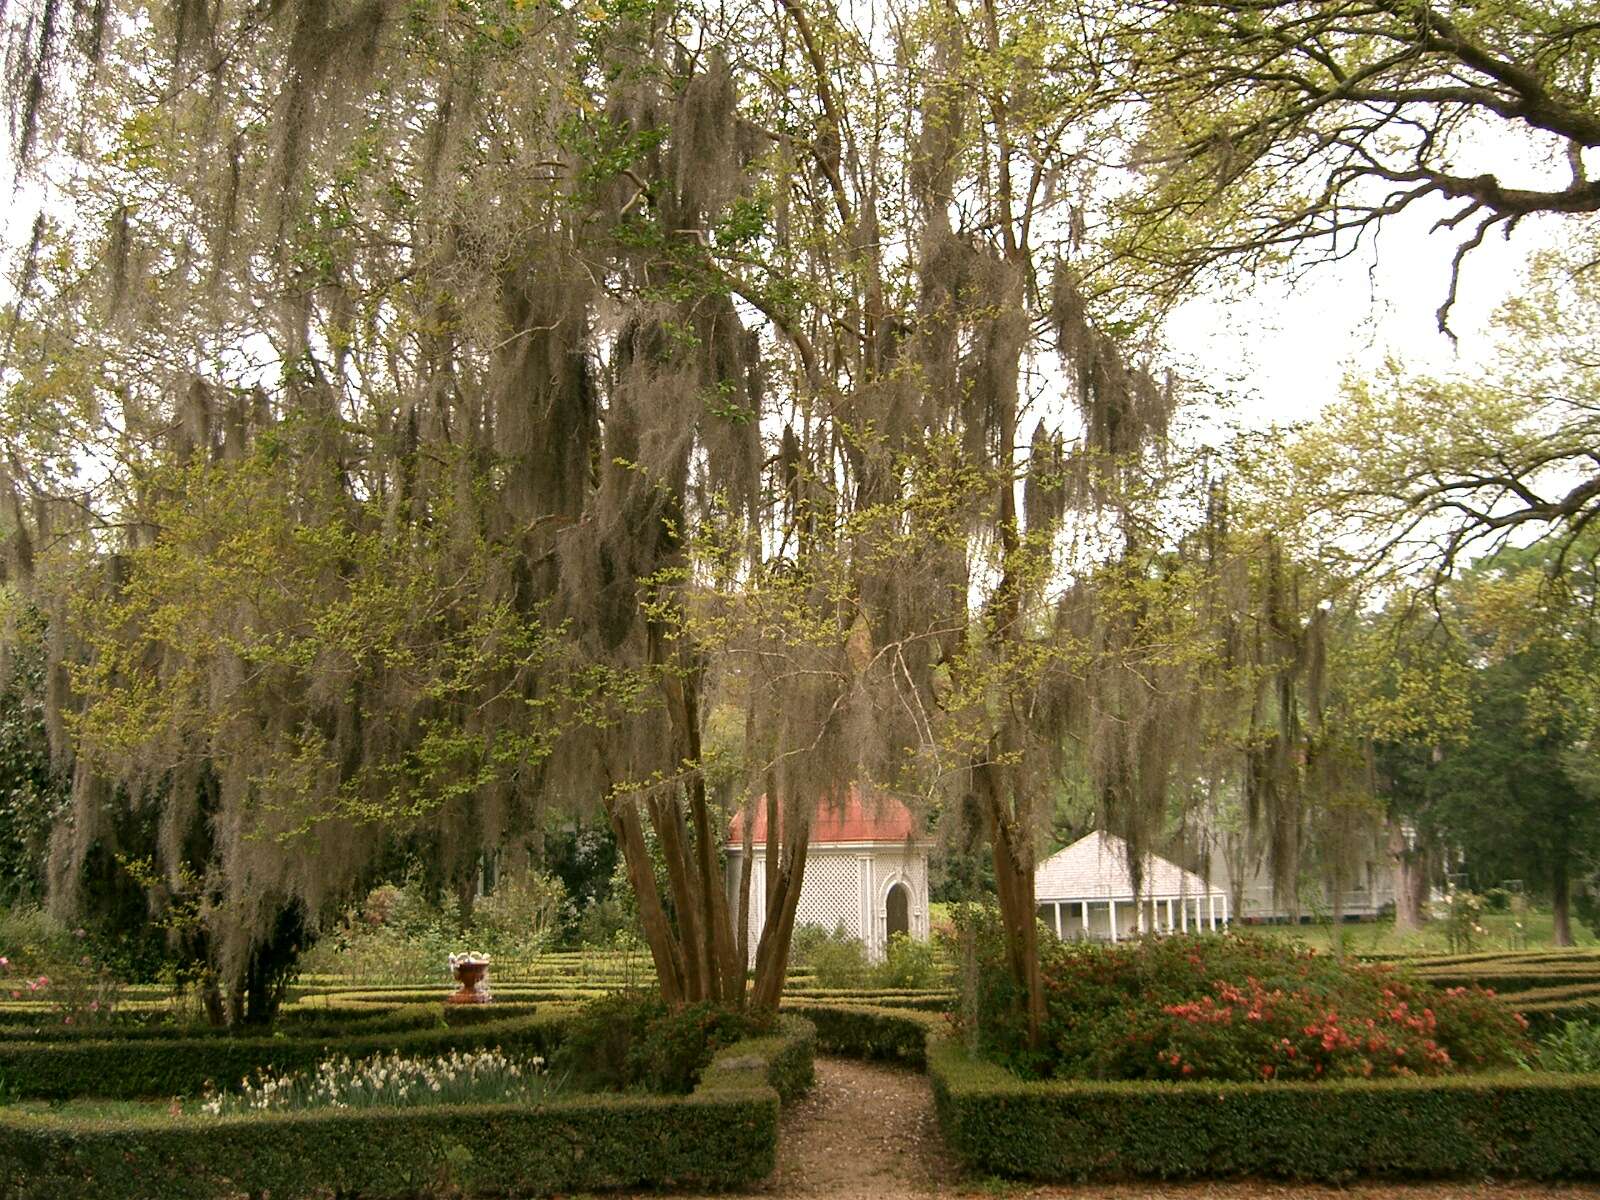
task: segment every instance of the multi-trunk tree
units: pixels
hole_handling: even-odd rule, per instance
[[[1063,753],[1086,765],[1106,823],[1141,837],[1165,811],[1173,771],[1205,738],[1183,730],[1206,694],[1228,695],[1253,729],[1300,718],[1297,693],[1262,708],[1262,679],[1308,670],[1306,652],[1239,581],[1236,555],[1189,533],[1218,525],[1164,495],[1158,458],[1176,398],[1119,312],[1085,297],[1102,147],[1127,114],[1099,102],[1100,32],[1068,5],[934,2],[867,13],[783,0],[770,10],[625,0],[569,9],[504,0],[62,5],[44,0],[9,11],[17,142],[54,199],[19,258],[5,346],[9,577],[49,618],[48,706],[76,783],[54,853],[55,896],[64,905],[121,811],[156,813],[151,903],[175,914],[238,1017],[269,1010],[277,965],[401,835],[433,850],[439,875],[470,872],[479,850],[525,836],[553,806],[599,808],[615,832],[666,998],[777,1004],[814,810],[857,781],[940,803],[991,845],[1012,970],[1031,1014],[1041,1013],[1033,900],[1034,855]],[[729,806],[768,805],[767,895],[724,887],[718,853]],[[1292,748],[1245,738],[1263,786],[1296,764]],[[745,938],[752,905],[767,906],[760,945]]]

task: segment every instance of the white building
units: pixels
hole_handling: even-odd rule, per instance
[[[1150,931],[1163,932],[1218,929],[1230,920],[1227,891],[1153,853],[1144,858],[1140,896],[1135,896],[1129,865],[1129,847],[1121,837],[1096,831],[1045,860],[1036,870],[1035,889],[1040,918],[1063,939],[1118,940]]]
[[[853,786],[842,805],[822,805],[813,819],[795,925],[816,924],[831,932],[840,927],[864,943],[872,960],[881,960],[890,935],[901,931],[921,941],[928,937],[928,854],[931,844],[918,821],[902,803],[886,797],[865,802]],[[767,838],[765,803],[755,804],[749,943],[752,960],[764,926],[765,912],[758,898],[765,895],[765,849]],[[735,910],[742,862],[742,823],[737,815],[731,826],[727,848],[727,879],[731,905]]]

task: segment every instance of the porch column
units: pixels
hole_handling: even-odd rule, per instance
[[[1109,922],[1111,942],[1115,943],[1119,940],[1118,936],[1116,910],[1116,903],[1115,899],[1108,899]]]
[[[1090,938],[1090,925],[1088,909],[1089,900],[1085,898],[1080,901],[1080,913],[1082,929],[1085,941]]]
[[[1189,905],[1188,897],[1180,897],[1180,918],[1182,931],[1186,933],[1189,927],[1188,917]]]
[[[1053,903],[1054,925],[1055,933],[1059,941],[1063,936],[1062,919],[1062,904],[1059,900]]]
[[[1222,893],[1223,913],[1223,920],[1224,926],[1228,925],[1231,919],[1229,910],[1230,904],[1228,894]]]
[[[1216,927],[1215,895],[1208,895],[1207,899],[1208,915],[1208,928],[1214,931]]]
[[[1166,929],[1168,933],[1173,932],[1175,928],[1173,902],[1172,898],[1166,899]]]

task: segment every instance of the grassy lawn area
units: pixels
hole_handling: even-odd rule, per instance
[[[1342,935],[1345,951],[1356,954],[1438,955],[1452,953],[1444,922],[1433,922],[1414,933],[1396,933],[1391,919],[1373,922],[1347,923],[1339,927],[1315,924],[1243,926],[1264,935],[1295,940],[1320,949],[1332,948],[1335,935]],[[1508,913],[1485,914],[1480,922],[1485,931],[1470,948],[1460,947],[1458,952],[1473,952],[1553,949],[1553,919],[1549,910],[1532,910],[1522,917],[1523,929],[1517,930],[1517,918]],[[1600,943],[1586,926],[1574,919],[1572,932],[1579,948],[1593,949]]]

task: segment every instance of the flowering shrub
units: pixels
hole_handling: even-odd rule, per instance
[[[545,1073],[543,1058],[516,1060],[495,1049],[422,1059],[380,1054],[356,1061],[344,1056],[324,1061],[313,1071],[274,1075],[264,1071],[243,1079],[240,1092],[209,1092],[200,1102],[200,1111],[212,1115],[323,1108],[392,1107],[470,1103],[537,1103],[557,1090]]]
[[[1482,989],[1454,988],[1442,991],[1408,979],[1386,966],[1353,965],[1270,940],[1232,934],[1143,940],[1116,946],[1051,942],[1043,949],[1047,1012],[1044,1047],[1030,1051],[1004,969],[980,970],[979,1046],[987,1055],[1027,1076],[1101,1079],[1266,1080],[1430,1075],[1508,1067],[1527,1057],[1526,1022]]]
[[[100,950],[83,927],[70,930],[33,909],[0,910],[0,997],[49,1004],[49,1021],[66,1025],[96,1024],[111,1019],[119,1003],[125,985],[99,956]]]

